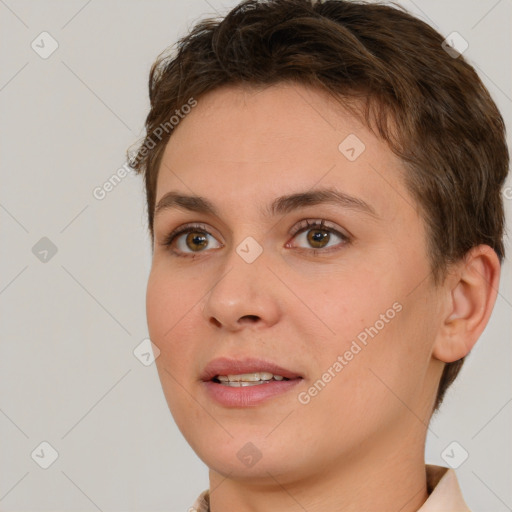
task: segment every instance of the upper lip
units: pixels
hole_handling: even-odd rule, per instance
[[[204,381],[209,381],[218,376],[236,375],[259,372],[266,372],[282,376],[289,379],[301,378],[300,374],[282,367],[273,362],[261,359],[252,358],[234,359],[222,357],[215,359],[208,363],[201,373],[200,379]]]

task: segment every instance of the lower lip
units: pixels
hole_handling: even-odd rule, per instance
[[[283,394],[289,391],[297,385],[302,379],[298,378],[285,381],[271,381],[264,384],[239,387],[233,387],[220,384],[213,381],[204,382],[208,395],[222,405],[228,407],[248,407],[258,405],[269,399]]]

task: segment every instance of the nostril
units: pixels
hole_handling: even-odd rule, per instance
[[[240,321],[244,321],[246,320],[250,322],[255,322],[259,320],[260,318],[259,316],[255,315],[246,315],[242,317],[241,316]]]
[[[216,318],[212,317],[211,319],[210,317],[210,322],[216,327],[220,327],[222,326],[221,322],[219,322]]]
[[[250,323],[254,323],[260,321],[261,319],[259,316],[255,315],[244,315],[238,319],[237,324]],[[219,328],[223,326],[224,324],[219,320],[215,317],[213,316],[209,318],[209,323],[214,326]]]

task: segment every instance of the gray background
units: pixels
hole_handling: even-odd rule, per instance
[[[149,68],[157,54],[183,34],[199,16],[223,12],[236,1],[203,0],[99,1],[40,1],[0,0],[1,63],[0,67],[1,159],[0,219],[2,228],[0,293],[1,321],[0,368],[0,511],[87,510],[118,511],[185,511],[208,484],[206,468],[183,440],[167,408],[154,365],[145,366],[132,352],[147,336],[145,313],[145,285],[151,263],[142,178],[129,174],[102,200],[95,199],[92,193],[125,163],[125,150],[140,138],[148,107],[147,80]],[[454,440],[470,454],[457,471],[465,498],[473,511],[512,511],[511,460],[512,407],[510,321],[512,309],[511,271],[508,261],[503,268],[500,292],[491,321],[431,426],[426,453],[427,462],[446,465],[440,454]],[[512,0],[402,1],[404,5],[446,35],[456,30],[470,43],[465,55],[474,64],[511,127],[512,116],[511,65]],[[45,60],[30,46],[43,30],[49,32],[60,47]],[[59,454],[48,470],[38,466],[51,455],[40,443],[47,441]],[[48,241],[38,242],[45,236],[58,248],[56,254],[44,253]],[[510,224],[512,193],[510,180],[506,203]]]

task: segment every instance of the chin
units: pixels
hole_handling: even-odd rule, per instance
[[[241,480],[246,479],[251,480],[252,483],[265,482],[271,477],[278,478],[280,482],[300,478],[300,474],[309,466],[306,452],[297,449],[296,442],[286,446],[286,441],[292,439],[294,436],[278,437],[271,441],[263,433],[260,437],[243,435],[227,439],[223,435],[222,440],[213,437],[206,432],[193,440],[187,436],[187,440],[197,455],[210,469],[223,476]]]

